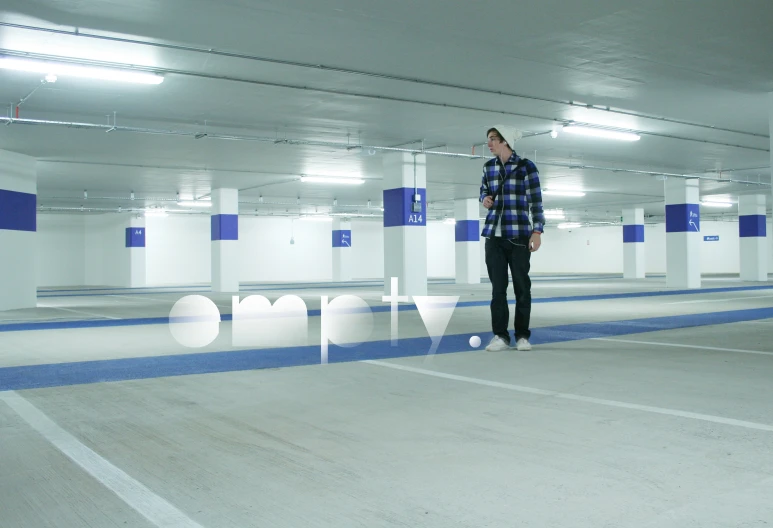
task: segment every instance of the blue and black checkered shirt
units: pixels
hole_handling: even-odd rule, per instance
[[[518,238],[523,239],[529,238],[533,232],[543,232],[545,222],[542,201],[541,189],[538,170],[533,162],[525,158],[521,158],[514,152],[504,167],[498,157],[484,163],[479,199],[482,203],[486,196],[491,196],[494,200],[494,205],[489,210],[481,236],[485,237],[500,236],[510,240]],[[530,211],[533,223],[529,219]]]

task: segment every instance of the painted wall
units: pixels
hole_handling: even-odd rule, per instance
[[[84,216],[72,215],[38,215],[37,258],[37,280],[39,286],[115,285],[124,282],[128,267],[124,242],[125,219],[117,215]],[[332,278],[331,224],[278,218],[241,216],[239,225],[240,277],[241,282],[326,281]],[[171,216],[164,218],[146,218],[147,282],[149,286],[171,284],[209,284],[211,260],[210,223],[208,216]],[[532,258],[532,273],[623,273],[622,229],[618,227],[595,227],[569,230],[549,229],[543,237],[543,246]],[[382,279],[384,269],[383,232],[381,221],[356,220],[352,222],[352,280]],[[740,272],[738,224],[734,222],[705,222],[701,225],[702,235],[719,236],[719,242],[701,242],[703,274]],[[431,221],[427,227],[428,276],[432,278],[454,278],[455,266],[454,226]],[[666,273],[665,226],[645,225],[646,270],[649,275]],[[769,269],[773,273],[773,226],[768,221],[768,236],[770,252]],[[481,274],[486,277],[484,245],[480,242]]]
[[[86,262],[85,279],[88,286],[124,286],[130,273],[130,263],[125,245],[125,239],[126,215],[97,215],[85,217],[85,246]]]
[[[81,286],[86,284],[87,255],[85,250],[86,246],[86,217],[69,215],[38,215],[37,249],[37,287],[58,286]]]

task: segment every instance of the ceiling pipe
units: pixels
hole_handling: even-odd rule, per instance
[[[67,30],[1,22],[0,27],[4,27],[76,37],[167,49],[261,62],[344,74],[370,77],[396,81],[496,95],[556,104],[564,106],[579,107],[591,110],[636,117],[706,129],[743,135],[760,138],[769,138],[767,135],[665,117],[613,108],[609,106],[587,104],[571,100],[562,100],[470,86],[429,80],[425,79],[364,71],[323,65],[276,59],[241,53],[230,52],[209,48],[140,40],[91,33],[80,30]]]
[[[78,206],[79,207],[47,206],[41,205],[37,207],[37,211],[44,213],[48,212],[53,213],[93,213],[134,214],[143,215],[148,212],[159,212],[159,209],[142,209],[132,208],[128,209],[118,208],[106,208]],[[317,213],[303,212],[274,212],[240,211],[239,216],[262,217],[288,217],[315,216]],[[336,216],[356,218],[364,218],[381,219],[383,215],[376,213],[362,213],[355,212],[351,213],[319,213],[319,216]],[[169,215],[208,215],[209,213],[205,211],[195,210],[162,210]],[[439,215],[436,219],[443,219]]]
[[[141,197],[135,196],[133,199],[130,195],[122,196],[99,196],[91,195],[86,198],[91,201],[102,200],[135,201],[166,202],[170,202],[177,203],[179,199],[175,198]],[[38,197],[42,199],[53,200],[80,200],[84,198],[84,196],[58,196],[44,197],[39,194]],[[193,200],[180,200],[183,201],[195,201]]]
[[[432,155],[471,160],[488,159],[484,156],[480,155],[427,150],[369,145],[359,145],[355,146],[343,143],[294,139],[285,139],[279,140],[273,137],[227,135],[210,133],[207,138],[237,141],[249,141],[269,143],[274,144],[279,143],[292,145],[311,146],[349,150],[353,148],[372,149],[377,151]],[[112,130],[120,132],[140,133],[156,135],[162,135],[194,137],[198,133],[175,130],[169,130],[75,122],[29,119],[18,119],[7,117],[0,117],[0,123],[39,126],[57,126],[69,128],[92,130]],[[733,183],[767,186],[772,184],[745,180],[717,178],[707,176],[605,167],[558,162],[540,161],[540,165],[579,169],[629,173],[642,175],[674,177]]]
[[[595,124],[557,118],[496,109],[476,107],[454,104],[379,95],[359,93],[332,89],[314,88],[304,86],[219,75],[207,74],[199,72],[171,69],[162,69],[151,73],[160,73],[181,75],[213,80],[246,83],[256,85],[299,90],[362,98],[432,106],[523,117],[556,123],[562,126],[572,125],[585,127],[600,128]],[[668,134],[637,130],[630,130],[630,132],[642,135],[702,143],[749,150],[768,152],[769,148],[754,147],[732,143],[699,139]],[[6,50],[0,50],[0,54],[13,56],[34,57],[43,60],[93,65],[104,67],[127,67],[119,64],[92,61],[70,59],[45,55],[18,52]],[[536,133],[524,134],[524,138],[549,134],[553,130]],[[199,132],[193,134],[196,140],[210,135]],[[707,127],[713,130],[718,130],[713,127]],[[151,71],[145,69],[137,71]],[[277,140],[278,144],[284,140]]]
[[[93,202],[98,200],[115,201],[123,201],[168,202],[173,204],[178,203],[178,198],[165,198],[136,196],[133,198],[124,195],[110,196],[97,196],[89,195],[88,200]],[[262,201],[242,200],[237,201],[240,205],[259,206],[291,206],[295,207],[298,205],[295,200],[289,201],[278,200],[262,197]],[[305,207],[324,207],[340,209],[344,208],[381,209],[382,205],[352,204],[338,204],[310,202],[300,204]],[[39,200],[43,201],[50,200],[73,200],[78,201],[83,200],[83,196],[52,196],[38,195]],[[183,209],[195,209],[192,207],[179,206]],[[184,202],[196,201],[194,200],[180,200]],[[203,212],[208,212],[199,208],[194,208]],[[209,201],[202,200],[204,203]]]
[[[540,161],[539,164],[574,169],[595,170],[611,172],[618,172],[627,173],[650,176],[660,176],[691,179],[697,179],[717,182],[734,183],[739,183],[764,186],[771,186],[771,184],[758,181],[744,180],[727,178],[712,177],[696,174],[688,174],[672,173],[631,169],[604,167],[589,165],[579,165],[571,163],[553,162]]]
[[[62,206],[52,206],[38,205],[37,210],[41,212],[71,211],[74,212],[105,212],[127,214],[143,214],[147,212],[159,212],[164,211],[168,213],[181,214],[203,214],[207,213],[203,211],[187,210],[179,210],[171,211],[155,208],[108,208],[89,206],[68,207]]]

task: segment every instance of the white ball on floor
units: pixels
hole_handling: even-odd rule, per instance
[[[470,346],[474,348],[476,348],[480,347],[481,343],[481,338],[478,336],[472,336],[469,341]]]

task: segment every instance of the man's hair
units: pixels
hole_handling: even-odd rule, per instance
[[[487,138],[492,131],[495,133],[497,138],[501,141],[506,143],[506,142],[500,133],[497,129],[492,127],[492,128],[489,129],[486,134]]]

